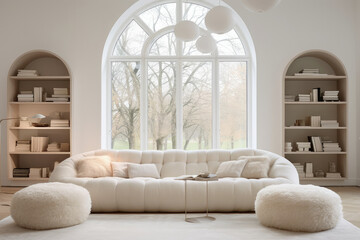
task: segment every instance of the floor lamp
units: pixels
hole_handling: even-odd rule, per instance
[[[1,161],[2,163],[1,158],[1,123],[4,121],[12,120],[21,119],[21,117],[15,117],[13,118],[8,118],[0,119],[0,177],[1,175]],[[34,119],[41,119],[47,117],[41,114],[36,114],[33,116],[29,118]],[[0,179],[0,184],[1,182],[1,177]],[[1,183],[0,185],[1,187]]]

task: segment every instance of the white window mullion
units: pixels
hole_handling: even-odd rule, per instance
[[[113,79],[112,78],[112,61],[108,61],[108,68],[106,68],[107,74],[107,76],[110,76],[110,80],[106,88],[106,93],[108,97],[107,96],[106,110],[109,117],[110,118],[106,119],[106,140],[107,148],[111,148],[112,144],[112,103],[112,83]]]
[[[141,70],[141,74],[140,95],[140,130],[141,146],[141,150],[147,150],[148,132],[147,109],[148,107],[147,91],[148,87],[147,74],[147,61],[143,58],[142,57],[140,66]]]
[[[220,114],[219,91],[219,62],[217,61],[213,61],[212,64],[213,65],[212,70],[212,96],[213,94],[212,101],[212,132],[212,142],[213,140],[212,147],[216,149],[220,147],[220,118]]]
[[[172,146],[177,148],[178,149],[182,149],[183,147],[183,114],[182,93],[182,60],[181,62],[182,54],[182,44],[183,44],[181,40],[177,39],[176,41],[177,45],[176,52],[177,59],[176,64],[176,80],[175,78],[176,84],[176,146]],[[177,2],[177,12],[176,18],[177,16],[177,22],[181,21],[182,19],[182,2],[183,1],[179,0]]]

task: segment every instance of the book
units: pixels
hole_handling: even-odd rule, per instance
[[[341,174],[337,172],[338,173],[328,173],[330,172],[326,173],[326,178],[341,178]]]
[[[201,174],[197,175],[183,175],[175,178],[175,180],[184,180],[201,181],[216,181],[218,180],[218,176],[217,178],[216,174],[208,174],[205,178],[204,174]]]
[[[313,173],[313,164],[308,162],[309,163],[305,163],[305,177],[308,178],[312,178],[314,176]]]
[[[43,152],[47,150],[48,143],[49,141],[49,137],[31,137],[31,152]]]

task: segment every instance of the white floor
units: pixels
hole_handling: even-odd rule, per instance
[[[85,223],[72,227],[52,230],[36,231],[29,230],[18,227],[13,221],[10,216],[0,221],[0,240],[17,239],[37,239],[49,239],[53,240],[62,239],[84,239],[88,240],[102,239],[106,240],[113,239],[135,240],[139,239],[154,240],[170,239],[173,240],[198,239],[202,238],[210,240],[268,239],[322,239],[326,240],[333,239],[360,240],[360,229],[343,219],[339,223],[334,229],[317,233],[302,233],[285,231],[264,227],[258,221],[255,214],[210,214],[217,219],[212,222],[190,223],[184,221],[184,214],[91,214],[89,218]]]

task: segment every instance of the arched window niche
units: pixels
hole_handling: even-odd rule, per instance
[[[236,26],[229,32],[221,35],[212,34],[217,43],[217,50],[210,54],[203,54],[196,49],[195,41],[184,42],[176,38],[173,31],[176,23],[182,20],[190,20],[196,23],[202,32],[206,31],[204,20],[206,13],[213,7],[218,5],[219,1],[192,1],[188,0],[160,1],[143,0],[137,2],[122,14],[111,30],[105,44],[102,61],[102,147],[113,149],[129,149],[152,150],[181,149],[187,150],[216,148],[225,149],[256,147],[256,61],[254,45],[248,30],[241,18],[234,12]],[[231,7],[222,2],[223,6]]]

